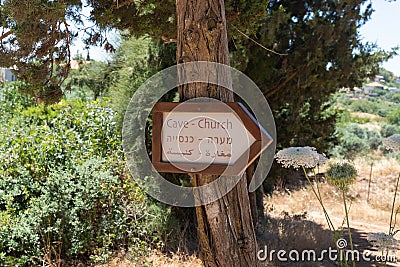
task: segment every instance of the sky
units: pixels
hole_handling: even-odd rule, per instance
[[[86,59],[87,51],[84,44],[81,39],[85,36],[80,29],[75,26],[72,21],[70,28],[72,30],[79,33],[79,36],[73,41],[73,45],[71,47],[71,53],[72,59],[75,55],[80,54]],[[105,51],[102,47],[96,46],[91,46],[89,49],[89,54],[91,59],[98,61],[106,61],[111,60],[112,54]],[[116,31],[112,31],[107,33],[107,37],[109,41],[112,45],[117,46],[117,42],[113,39],[118,39]],[[89,17],[91,9],[87,6],[83,6],[82,11],[84,17]],[[84,18],[83,18],[84,23],[84,27],[89,27],[94,24]]]
[[[374,10],[370,20],[366,24],[361,27],[360,32],[363,42],[370,42],[375,43],[380,47],[386,50],[391,50],[392,47],[400,46],[400,32],[398,24],[398,20],[400,15],[400,0],[392,2],[388,2],[384,0],[371,0]],[[398,55],[388,61],[383,63],[382,67],[394,73],[395,75],[400,76],[400,55]],[[107,53],[102,49],[98,47],[92,47],[90,50],[91,59],[105,61],[111,58],[111,54]],[[82,48],[84,47],[82,43],[77,40],[71,50],[72,55],[74,55],[79,51],[86,58],[86,51]]]
[[[398,23],[400,12],[400,1],[398,0],[394,2],[389,2],[382,0],[375,0],[371,2],[375,11],[368,22],[360,28],[360,33],[364,42],[368,41],[369,42],[375,43],[380,47],[386,50],[390,50],[392,48],[400,45],[400,33]],[[395,75],[400,76],[400,55],[399,55],[382,64],[382,67],[394,73]]]
[[[89,54],[91,59],[93,60],[100,61],[108,61],[112,59],[112,53],[110,53],[106,52],[102,47],[95,46],[91,46],[89,50]],[[82,55],[84,59],[86,59],[87,53],[87,49],[86,51],[85,46],[81,40],[77,39],[76,39],[73,44],[71,48],[71,57],[73,58],[75,55],[80,54]]]

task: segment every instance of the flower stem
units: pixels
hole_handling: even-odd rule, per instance
[[[400,173],[399,173],[396,184],[393,200],[391,211],[390,223],[389,230],[389,235],[392,235],[393,237],[393,232],[395,225],[392,225],[393,221],[394,210],[398,188],[400,177]]]
[[[350,226],[348,212],[346,201],[345,192],[345,188],[341,188],[345,212],[347,225],[347,229],[350,243],[350,248],[353,253],[354,250]],[[353,257],[352,262],[352,266],[355,267],[355,262]]]
[[[319,193],[319,189],[318,189],[318,193],[315,189],[314,186],[311,181],[307,174],[306,170],[305,169],[303,165],[302,168],[307,180],[311,187],[313,192],[320,204],[322,208],[326,219],[330,230],[331,230],[334,232],[336,231],[332,222],[328,214],[322,201],[321,197]]]
[[[315,170],[316,169],[313,169],[314,177],[314,178],[316,182],[317,194],[318,192],[319,197],[321,200],[322,202],[322,198],[319,187],[318,183],[319,185],[317,177]]]
[[[370,164],[370,172],[369,177],[368,188],[367,199],[367,203],[369,203],[370,193],[370,189],[372,178],[373,162]]]

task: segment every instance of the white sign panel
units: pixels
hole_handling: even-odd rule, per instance
[[[163,112],[163,121],[161,134],[162,144],[162,151],[161,160],[165,162],[178,163],[222,164],[225,165],[233,165],[246,151],[256,140],[247,130],[241,120],[233,113],[224,113],[220,112],[216,113],[186,112]]]

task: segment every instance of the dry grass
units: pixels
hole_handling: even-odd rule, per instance
[[[199,267],[203,266],[201,260],[195,255],[189,255],[180,252],[172,253],[169,255],[164,254],[157,250],[153,250],[147,256],[134,260],[128,258],[130,257],[117,257],[113,260],[107,264],[103,265],[98,265],[95,267],[146,267],[150,266],[157,267],[187,267],[185,266]]]
[[[272,196],[265,197],[264,201],[267,218],[258,227],[257,239],[261,250],[267,246],[269,251],[273,249],[278,250],[282,249],[286,251],[293,249],[300,251],[310,249],[322,250],[334,246],[332,235],[328,228],[320,206],[304,178],[292,177],[292,181],[298,181],[297,186],[291,186],[284,188],[280,188],[274,192]],[[370,244],[365,240],[367,233],[385,232],[389,231],[389,220],[396,179],[400,171],[400,165],[395,159],[386,159],[378,154],[373,164],[369,202],[367,199],[368,185],[371,161],[366,158],[358,158],[354,162],[358,170],[357,182],[352,186],[346,196],[351,199],[350,222],[354,236],[355,246],[361,249],[369,248]],[[157,251],[153,251],[146,257],[134,262],[119,258],[107,265],[116,267],[139,266],[202,266],[200,259],[195,255],[189,255],[179,252],[168,256]],[[335,188],[321,181],[319,185],[324,204],[336,228],[340,229],[345,226],[344,221],[344,211],[340,192]],[[326,261],[318,263],[290,263],[290,266],[335,266],[334,262]],[[272,262],[264,261],[262,266],[288,266],[287,263]],[[358,264],[356,266],[375,266],[370,264],[366,265]],[[396,205],[400,205],[400,197],[398,197]],[[400,259],[400,253],[396,253],[398,259]],[[387,265],[391,266],[400,266],[400,265]]]
[[[382,117],[378,115],[368,113],[358,112],[350,112],[351,116],[356,117],[362,118],[375,119],[382,119]]]
[[[381,158],[373,162],[372,177],[371,181],[369,202],[367,202],[368,186],[370,171],[370,161],[364,158],[358,158],[354,162],[358,171],[357,182],[351,186],[347,196],[352,199],[350,214],[350,219],[353,221],[366,224],[378,224],[387,225],[390,217],[390,213],[397,175],[400,173],[400,165],[396,160],[392,159]],[[266,199],[267,208],[275,210],[279,213],[285,211],[291,214],[306,212],[312,220],[321,223],[326,223],[319,204],[311,190],[307,187],[302,187],[292,192],[288,189],[276,191],[272,196]],[[340,192],[336,188],[325,183],[319,183],[320,188],[323,200],[329,213],[341,224],[341,219],[343,216],[343,206]],[[396,202],[400,205],[400,196]]]
[[[152,262],[152,266],[159,267],[157,266],[176,267],[184,267],[188,266],[197,267],[203,266],[202,262],[201,261],[197,256],[193,255],[189,256],[185,254],[181,253],[176,253],[174,254],[170,257],[168,257],[163,254],[156,252],[150,255],[147,259]]]
[[[347,198],[351,200],[351,206],[349,214],[351,230],[352,229],[355,246],[362,250],[367,249],[372,249],[371,245],[366,241],[366,237],[369,233],[388,232],[389,228],[390,215],[396,180],[400,172],[400,165],[395,159],[387,159],[378,155],[373,162],[372,175],[369,201],[367,201],[368,185],[370,173],[371,160],[364,158],[358,158],[354,162],[358,171],[358,175],[356,183],[350,187]],[[286,188],[275,191],[273,195],[265,199],[265,206],[269,216],[278,220],[282,220],[284,214],[307,214],[307,219],[301,222],[308,225],[310,220],[314,223],[322,225],[322,229],[315,227],[312,234],[317,240],[321,240],[326,233],[324,232],[328,227],[321,208],[312,191],[308,186],[301,186],[293,190]],[[344,212],[341,193],[336,188],[325,183],[319,183],[320,191],[328,213],[334,224],[336,229],[342,229],[346,226],[344,222]],[[292,239],[300,251],[304,245],[301,240]],[[319,241],[317,247],[319,248],[324,247],[328,244]],[[400,196],[396,201],[396,207],[400,205]],[[400,258],[400,253],[396,252],[398,259]],[[299,184],[308,185],[305,181]],[[396,220],[400,220],[400,215],[398,215]],[[307,243],[307,238],[302,241]],[[299,231],[305,231],[298,227]],[[400,266],[400,265],[387,265],[390,266]],[[398,230],[400,225],[396,225]]]
[[[393,197],[394,193],[396,180],[400,172],[400,164],[394,159],[390,159],[382,158],[371,162],[366,159],[357,159],[355,162],[359,173],[357,182],[352,189],[353,194],[357,194],[361,197],[359,200],[367,198],[368,190],[368,182],[370,174],[370,165],[372,164],[372,171],[369,202],[371,207],[378,211],[380,210],[390,212]]]

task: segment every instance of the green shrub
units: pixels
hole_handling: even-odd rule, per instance
[[[350,109],[355,112],[372,113],[376,112],[376,105],[371,104],[374,103],[367,100],[356,100],[352,102],[350,106]]]
[[[350,109],[355,112],[361,112],[366,113],[373,114],[385,117],[389,111],[390,109],[388,106],[380,101],[374,100],[354,100],[350,106]]]
[[[64,102],[47,107],[43,105],[30,107],[21,111],[19,115],[9,120],[0,132],[0,154],[7,154],[7,160],[0,163],[0,169],[8,175],[14,176],[17,166],[22,166],[30,173],[33,178],[39,180],[47,175],[50,169],[60,166],[68,168],[75,164],[80,163],[94,156],[106,157],[109,161],[116,161],[117,157],[121,157],[120,136],[113,121],[115,112],[107,107],[107,102],[94,101],[89,103],[78,101]]]
[[[390,98],[390,100],[397,104],[400,104],[400,92],[395,92],[397,93],[392,94]]]
[[[370,150],[377,150],[382,143],[382,138],[379,133],[373,130],[365,130],[366,134],[367,141]]]
[[[371,150],[377,150],[381,144],[382,140],[381,136],[375,131],[370,130],[359,127],[359,125],[354,123],[350,123],[350,124],[337,128],[338,142],[333,148],[330,153],[337,157],[342,158],[348,158],[352,159],[357,155],[361,153],[367,153]]]
[[[0,122],[8,120],[17,114],[22,110],[33,105],[35,101],[28,95],[21,94],[20,91],[22,91],[25,86],[24,82],[17,81],[15,82],[10,82],[1,84],[0,89]]]
[[[0,191],[8,193],[1,195],[2,207],[7,202],[9,208],[3,209],[0,218],[0,251],[6,254],[3,264],[37,264],[48,258],[79,259],[84,260],[89,256],[95,261],[106,261],[116,246],[134,247],[137,253],[145,253],[150,244],[155,244],[160,241],[169,217],[169,210],[166,211],[159,205],[149,203],[143,192],[134,184],[128,180],[123,181],[112,175],[110,170],[106,170],[103,159],[94,159],[87,161],[68,170],[58,169],[51,171],[46,181],[39,186],[37,183],[31,186],[26,182],[30,179],[21,177],[20,182],[10,177],[0,180]],[[23,199],[33,189],[36,193],[23,209],[14,209],[9,202],[15,203],[17,199]]]
[[[396,125],[388,124],[384,124],[381,128],[380,133],[383,139],[384,138],[391,136],[391,135],[400,133],[400,127]]]
[[[388,115],[387,117],[389,122],[392,124],[400,125],[400,106],[398,106],[392,110]]]
[[[95,234],[98,216],[102,214],[103,203],[107,203],[108,199],[111,195],[112,188],[117,185],[117,178],[106,171],[102,170],[102,162],[98,160],[91,160],[68,170],[58,169],[51,172],[46,180],[39,187],[37,183],[34,187],[35,195],[28,190],[33,188],[26,185],[23,178],[17,180],[12,177],[5,177],[1,179],[0,188],[4,191],[13,186],[12,194],[3,195],[0,200],[7,201],[25,198],[30,194],[30,200],[22,210],[6,209],[8,213],[12,213],[12,219],[0,226],[0,250],[7,253],[11,259],[22,259],[28,256],[27,262],[37,262],[34,258],[41,259],[53,249],[59,253],[61,257],[83,254],[90,251]]]
[[[56,264],[61,259],[68,265],[69,260],[91,261],[106,262],[115,251],[121,249],[131,251],[133,255],[146,253],[150,247],[158,245],[168,232],[167,227],[171,218],[169,209],[148,199],[145,194],[130,178],[124,165],[120,134],[114,120],[115,113],[106,101],[84,102],[75,100],[48,106],[28,105],[15,111],[13,115],[3,119],[0,131],[0,266],[32,266]],[[2,109],[10,103],[6,101],[0,104]]]

